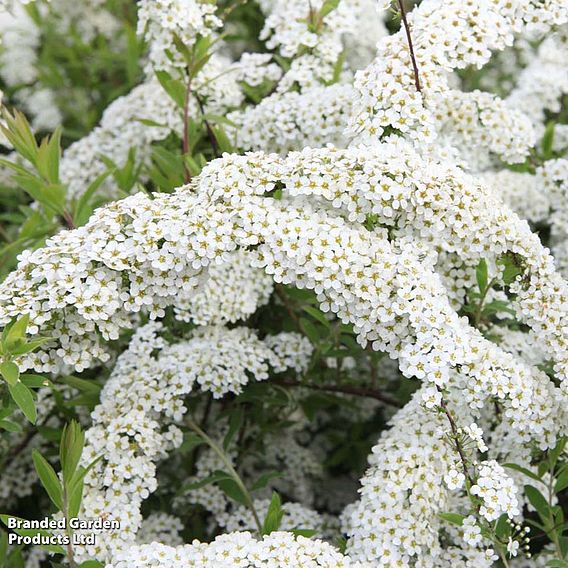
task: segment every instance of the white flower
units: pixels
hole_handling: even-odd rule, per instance
[[[465,477],[463,473],[459,472],[455,469],[451,469],[444,477],[444,480],[449,489],[452,490],[460,489],[463,485],[465,480]]]

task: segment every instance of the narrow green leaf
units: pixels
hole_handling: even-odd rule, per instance
[[[222,479],[217,482],[218,486],[222,489],[225,494],[235,501],[243,505],[247,506],[248,502],[246,497],[236,482],[231,478],[227,479]]]
[[[14,401],[22,411],[26,418],[33,424],[35,424],[37,417],[37,412],[33,396],[30,390],[22,382],[18,382],[13,385],[8,384],[9,391]]]
[[[458,526],[462,526],[463,524],[464,516],[456,513],[440,513],[438,516],[442,519],[450,523]]]
[[[330,322],[321,311],[316,308],[309,306],[305,306],[301,308],[315,319],[321,323],[327,328],[329,329],[331,325]]]
[[[58,380],[83,392],[95,394],[99,394],[102,388],[100,384],[93,380],[87,380],[83,379],[70,375],[61,377]]]
[[[339,5],[339,0],[325,0],[322,5],[321,9],[320,10],[320,17],[322,20],[329,14],[335,10],[336,10]]]
[[[568,568],[568,562],[567,562],[563,560],[556,559],[552,559],[547,562],[546,567],[549,568]]]
[[[32,450],[32,457],[36,471],[44,488],[52,501],[59,510],[62,510],[63,504],[63,490],[59,479],[53,468],[37,449]]]
[[[14,432],[12,433],[20,432],[22,431],[22,427],[18,424],[14,422],[4,419],[0,421],[0,428],[9,432]]]
[[[7,555],[8,547],[8,537],[6,532],[2,530],[1,532],[0,530],[0,566],[4,566]]]
[[[18,366],[14,362],[8,361],[0,364],[0,373],[7,383],[12,386],[16,385],[18,381],[20,376],[20,372]]]
[[[28,529],[14,528],[16,529],[9,529],[12,530],[17,534],[21,536],[29,537],[33,537],[37,535],[48,536],[52,535],[51,531],[43,529]],[[64,549],[60,546],[56,545],[41,545],[41,548],[50,552],[54,554],[63,554],[65,553]],[[17,519],[21,521],[25,520],[11,515],[0,515],[0,519],[4,524],[7,528],[9,525],[9,519]]]
[[[476,269],[476,278],[479,289],[481,294],[484,294],[487,288],[488,282],[488,268],[485,259],[481,259]]]
[[[183,493],[201,488],[210,484],[225,480],[229,480],[233,478],[227,472],[221,471],[216,471],[209,476],[201,480],[183,485],[179,492],[180,494]]]
[[[262,533],[266,535],[278,530],[280,526],[284,512],[282,509],[282,505],[280,497],[277,492],[273,492],[271,502],[268,509],[263,525]]]
[[[544,159],[547,160],[551,159],[553,156],[553,148],[555,129],[555,123],[551,120],[546,126],[544,134],[542,140],[542,154]]]
[[[29,322],[29,314],[25,314],[16,321],[10,327],[5,340],[7,350],[11,352],[11,349],[16,346],[21,342],[25,341],[26,332]]]
[[[84,445],[84,433],[78,423],[73,420],[64,427],[60,448],[60,461],[62,468],[64,483],[68,484],[74,475],[80,460]]]
[[[522,473],[532,479],[538,481],[542,481],[540,477],[534,473],[527,469],[519,465],[512,463],[507,463],[502,466]]]
[[[272,479],[280,478],[284,475],[279,472],[268,472],[262,474],[251,487],[251,491],[256,491],[265,488]]]
[[[533,486],[529,485],[524,486],[526,496],[531,504],[535,509],[543,520],[548,519],[549,507],[548,503],[546,499],[538,489]]]
[[[554,489],[555,493],[559,493],[565,489],[568,488],[568,469],[565,469],[565,470],[561,472],[557,479]]]
[[[309,338],[312,343],[317,344],[320,339],[320,334],[317,328],[312,321],[302,317],[299,320],[301,327],[305,333],[305,335]]]
[[[229,447],[233,439],[236,434],[241,428],[243,424],[245,415],[243,406],[239,406],[232,412],[230,417],[229,424],[229,428],[225,437],[223,441],[223,449],[226,451]]]

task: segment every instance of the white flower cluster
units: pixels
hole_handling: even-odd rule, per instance
[[[181,116],[174,104],[165,94],[159,83],[154,79],[136,87],[128,94],[115,100],[105,111],[99,125],[89,134],[66,149],[61,160],[61,179],[67,185],[69,197],[80,196],[86,191],[89,185],[109,169],[102,157],[112,160],[119,167],[125,166],[131,149],[135,151],[137,161],[147,160],[153,142],[163,139],[171,132],[181,132],[182,126]],[[143,120],[151,120],[161,126],[146,126]]]
[[[80,557],[103,558],[131,544],[142,522],[140,508],[142,502],[157,486],[155,462],[166,457],[168,451],[181,443],[181,432],[173,423],[181,420],[185,411],[184,398],[197,387],[218,397],[228,392],[238,393],[250,379],[261,380],[268,378],[269,363],[279,367],[285,363],[248,328],[197,328],[186,341],[169,345],[157,335],[162,325],[151,323],[138,329],[128,348],[118,359],[115,367],[101,394],[101,402],[92,413],[93,425],[86,433],[87,442],[82,459],[85,466],[98,456],[103,456],[86,479],[83,513],[89,519],[105,514],[121,523],[121,531],[108,533],[96,543],[76,550]]]
[[[192,292],[185,297],[178,298],[175,304],[176,319],[187,322],[191,321],[198,325],[232,323],[250,316],[261,306],[267,303],[273,290],[273,280],[261,270],[251,266],[251,254],[244,251],[237,251],[229,256],[228,261],[222,264],[212,266],[201,289]]]
[[[293,332],[282,332],[276,335],[266,337],[264,341],[267,345],[274,353],[279,361],[272,364],[274,371],[278,373],[283,372],[287,369],[291,369],[300,374],[306,371],[309,365],[313,351],[313,347],[308,338],[300,334]]]
[[[282,77],[282,70],[280,66],[274,62],[272,54],[254,53],[245,52],[241,56],[239,60],[234,66],[237,73],[237,79],[253,87],[261,85],[265,81],[272,82],[276,82]]]
[[[333,80],[335,69],[344,48],[344,40],[346,36],[359,34],[356,40],[357,46],[363,46],[365,41],[370,47],[384,32],[384,26],[379,17],[374,0],[346,0],[341,2],[322,19],[319,14],[325,4],[324,0],[316,0],[309,2],[302,0],[274,0],[270,5],[264,27],[260,36],[266,43],[267,49],[277,49],[281,56],[292,59],[291,65],[279,85],[279,91],[286,91],[295,86],[305,89]],[[371,26],[372,32],[366,36],[361,34],[360,25],[364,21],[368,30]]]
[[[172,515],[162,512],[154,512],[144,519],[136,536],[136,540],[138,544],[148,544],[156,542],[167,542],[172,546],[177,546],[183,544],[183,540],[179,534],[183,529],[183,524],[180,519]]]
[[[560,25],[568,22],[568,9],[562,0],[552,0],[546,4],[533,0],[520,0],[513,3],[503,0],[488,2],[484,0],[472,0],[468,2],[429,0],[421,3],[409,15],[416,61],[419,71],[420,90],[417,88],[407,39],[402,28],[397,34],[385,38],[379,43],[377,56],[373,63],[356,75],[355,84],[357,93],[350,129],[364,142],[373,142],[387,130],[409,135],[418,142],[430,141],[436,138],[433,113],[440,95],[449,91],[447,71],[472,65],[481,66],[487,62],[493,50],[501,50],[513,43],[513,34],[525,30],[544,33],[553,25]]]
[[[474,412],[498,399],[503,419],[522,441],[534,441],[543,448],[553,445],[558,433],[566,431],[566,389],[558,389],[548,377],[485,339],[452,309],[440,279],[436,274],[434,245],[470,261],[484,257],[491,265],[503,253],[514,254],[523,275],[514,286],[519,316],[540,336],[561,377],[568,364],[566,330],[568,295],[565,282],[554,272],[553,260],[528,228],[486,188],[456,167],[418,156],[403,141],[391,141],[369,150],[308,149],[284,159],[268,154],[230,155],[209,164],[191,186],[151,199],[140,194],[98,210],[86,226],[54,236],[43,249],[22,255],[20,266],[0,287],[1,317],[4,323],[20,313],[31,313],[31,333],[53,331],[58,340],[21,364],[54,367],[63,363],[84,366],[103,354],[97,329],[105,339],[117,336],[120,329],[129,325],[128,314],[144,310],[159,318],[182,290],[196,288],[200,272],[211,264],[224,262],[236,247],[256,247],[256,260],[276,281],[315,290],[323,310],[335,312],[342,321],[352,323],[360,341],[399,359],[402,373],[456,392]],[[352,525],[350,547],[364,558],[416,556],[427,558],[440,553],[436,524],[431,524],[447,501],[445,490],[438,483],[454,463],[429,416],[425,426],[417,403],[401,414],[401,425],[417,419],[416,427],[387,438],[376,447],[387,462],[371,469],[364,481],[364,495]],[[176,441],[175,430],[157,444],[147,421],[133,412],[119,419],[117,428],[132,432],[123,444],[143,445],[151,454]],[[395,447],[404,440],[422,439],[422,447],[416,448],[418,464],[441,469],[423,479],[412,469],[401,479],[393,478],[393,491],[384,491],[385,473],[412,462],[414,451],[403,451],[397,461]],[[156,404],[174,416],[182,413],[182,405],[171,407],[160,383]],[[387,538],[375,509],[384,512],[385,522],[398,536]],[[282,191],[282,200],[269,197],[276,188]],[[394,503],[402,517],[393,520]],[[133,468],[137,462],[130,458],[124,467]],[[143,405],[137,393],[133,408]],[[187,389],[183,381],[169,387]],[[177,353],[172,368],[180,371]],[[373,227],[362,227],[371,218]],[[101,480],[112,479],[99,472]]]
[[[439,96],[433,96],[431,102],[436,123],[435,127],[440,135],[440,143],[446,143],[456,148],[469,165],[477,170],[485,169],[491,162],[491,156],[497,156],[507,163],[523,162],[536,139],[530,120],[512,104],[508,104],[492,94],[477,91],[466,93],[452,90]]]
[[[199,36],[208,36],[217,28],[221,26],[221,21],[215,16],[216,8],[215,4],[204,0],[140,0],[138,15],[138,33],[143,36],[150,44],[149,63],[150,67],[159,70],[166,70],[176,65],[185,65],[179,54],[176,58],[176,50],[171,48],[175,45],[174,37],[178,37],[181,42],[187,46],[193,45]]]
[[[0,3],[0,75],[7,85],[16,89],[14,97],[20,108],[31,116],[33,127],[38,130],[52,130],[62,123],[62,114],[57,104],[56,93],[50,88],[43,86],[39,72],[39,51],[41,43],[41,30],[25,8],[33,0],[12,2],[5,0]],[[106,9],[104,0],[52,0],[35,3],[35,8],[43,20],[47,20],[63,38],[71,29],[80,34],[83,41],[89,41],[97,34],[101,34],[109,40],[111,47],[123,48],[117,44],[119,24],[114,15]]]
[[[520,514],[519,503],[517,497],[517,489],[513,481],[505,472],[504,468],[494,460],[481,462],[478,467],[478,476],[475,484],[470,488],[471,494],[481,499],[482,503],[480,507],[480,515],[490,522],[496,520],[505,512],[511,518]]]
[[[449,568],[453,566],[474,567],[488,567],[492,565],[493,551],[474,548],[479,542],[463,542],[458,538],[447,540],[452,528],[440,519],[439,512],[452,510],[456,503],[455,496],[448,491],[461,488],[465,476],[456,464],[456,452],[446,435],[448,426],[445,416],[425,410],[421,403],[423,394],[419,390],[409,404],[394,416],[390,429],[373,449],[369,459],[370,467],[362,481],[361,500],[346,508],[343,515],[343,529],[349,536],[347,550],[349,557],[375,566],[432,567]],[[440,539],[439,532],[442,525],[446,529],[444,538]],[[442,478],[448,487],[441,483]]]
[[[542,125],[545,119],[545,111],[553,113],[558,112],[561,107],[561,98],[568,93],[568,75],[565,64],[568,57],[568,29],[563,27],[543,41],[525,69],[518,74],[516,87],[509,95],[507,102],[530,118],[535,125]]]
[[[499,193],[504,202],[508,204],[523,219],[536,223],[547,221],[550,213],[551,206],[549,192],[544,188],[539,176],[506,170],[484,172],[480,177],[490,186],[494,187]]]
[[[4,12],[0,8],[0,35],[1,39],[0,56],[0,76],[9,87],[18,88],[15,96],[20,105],[33,117],[33,126],[38,129],[52,130],[61,123],[61,114],[55,103],[53,91],[34,85],[38,78],[37,62],[41,31],[22,5],[17,4],[9,11]]]
[[[235,124],[234,131],[238,146],[250,150],[264,150],[282,153],[310,146],[316,147],[330,142],[336,146],[345,147],[348,141],[344,133],[345,124],[350,114],[353,89],[350,85],[337,84],[330,86],[317,86],[302,92],[293,91],[275,94],[262,100],[259,104],[231,113],[228,118]]]
[[[483,453],[488,450],[483,438],[483,430],[475,423],[471,423],[470,425],[463,428],[463,433],[470,439],[474,442],[478,450]]]
[[[200,568],[299,568],[307,566],[315,568],[370,568],[370,566],[351,560],[323,541],[310,539],[284,532],[274,532],[259,541],[247,532],[220,535],[212,543],[202,543],[195,541],[190,545],[176,548],[156,543],[149,545],[132,547],[118,554],[112,562],[107,564],[107,568]]]
[[[0,289],[3,322],[21,313],[30,313],[34,331],[56,329],[59,343],[47,345],[43,352],[22,358],[22,365],[42,368],[63,363],[84,367],[91,359],[105,357],[95,328],[106,338],[116,337],[120,328],[129,326],[127,314],[145,309],[157,317],[180,291],[195,288],[200,270],[212,262],[219,262],[237,245],[259,244],[257,261],[278,281],[316,289],[324,310],[333,310],[345,321],[351,321],[362,342],[372,341],[374,348],[400,358],[402,374],[430,380],[441,386],[448,381],[450,367],[461,364],[466,377],[469,404],[480,407],[491,393],[505,402],[516,400],[511,412],[528,427],[553,433],[556,403],[544,408],[534,404],[533,395],[548,398],[553,387],[546,375],[532,371],[484,339],[454,312],[432,267],[436,256],[422,243],[424,239],[466,258],[495,258],[508,251],[520,257],[530,279],[529,287],[520,281],[515,286],[519,316],[541,334],[544,346],[561,371],[568,362],[563,320],[567,308],[561,297],[566,285],[554,271],[553,262],[534,234],[490,193],[456,168],[423,160],[400,144],[385,144],[362,157],[357,151],[309,150],[281,159],[259,155],[229,156],[206,167],[197,184],[197,194],[187,189],[151,200],[139,194],[98,211],[87,226],[55,236],[44,249],[23,255],[19,271],[12,273]],[[324,212],[325,207],[334,207],[354,221],[363,222],[370,213],[398,238],[388,242],[384,228],[370,232]],[[284,184],[287,195],[300,197],[299,203],[255,197],[271,190],[278,179]],[[317,214],[307,205],[307,196],[323,206]],[[488,379],[498,368],[502,381]],[[55,308],[37,310],[43,301]],[[233,211],[231,224],[226,222],[227,211]],[[559,313],[554,319],[549,315],[551,307]]]

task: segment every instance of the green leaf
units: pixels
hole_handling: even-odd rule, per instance
[[[13,385],[8,385],[9,391],[14,401],[22,411],[27,419],[33,424],[35,424],[37,417],[37,412],[33,396],[30,390],[22,382],[18,382]]]
[[[554,489],[555,493],[559,493],[565,489],[568,488],[568,468],[562,471],[558,477]]]
[[[183,442],[179,449],[180,453],[188,453],[193,451],[197,447],[206,443],[201,437],[196,434],[192,432],[187,432],[189,433],[185,433]]]
[[[44,529],[26,529],[16,528],[12,530],[17,534],[21,536],[29,537],[33,537],[37,535],[48,536],[52,535],[52,532]],[[56,545],[40,545],[41,548],[53,553],[54,554],[63,554],[65,553],[64,549],[60,546]],[[25,520],[11,515],[0,515],[0,519],[8,528],[9,524],[9,519],[16,519],[20,521]]]
[[[529,485],[525,485],[524,487],[527,498],[531,504],[535,509],[543,520],[548,519],[549,509],[548,503],[546,499],[538,489],[533,486]]]
[[[282,509],[281,499],[278,493],[273,492],[271,501],[263,524],[262,533],[266,535],[278,530],[281,524],[284,512]]]
[[[329,14],[335,10],[336,10],[339,5],[339,0],[325,0],[322,5],[321,9],[320,10],[320,17],[322,20]]]
[[[488,268],[485,259],[481,259],[476,269],[476,278],[479,289],[482,296],[486,291],[488,284]]]
[[[499,259],[498,263],[504,266],[502,277],[505,285],[509,285],[514,282],[518,275],[522,274],[522,269],[516,264],[515,259],[508,255],[502,255]]]
[[[20,372],[18,366],[14,362],[8,361],[0,364],[0,373],[9,385],[13,386],[17,384],[20,376]]]
[[[17,433],[22,431],[22,427],[18,424],[14,422],[4,419],[0,421],[0,428],[9,432]]]
[[[67,514],[69,518],[75,518],[78,516],[82,500],[84,487],[84,474],[81,479],[79,479],[74,483],[72,488],[69,492],[68,505],[68,509]]]
[[[78,423],[73,420],[64,427],[60,448],[60,461],[62,468],[64,483],[67,485],[71,480],[76,471],[80,460],[84,445],[84,433]]]
[[[546,567],[549,568],[568,568],[568,562],[567,562],[563,560],[556,559],[552,559],[547,562]]]
[[[102,388],[100,384],[93,380],[87,380],[83,379],[73,376],[62,376],[58,380],[83,392],[99,395]]]
[[[523,467],[513,463],[507,463],[502,466],[520,472],[534,480],[538,481],[542,481],[540,477],[534,473],[527,469]]]
[[[229,447],[235,435],[241,428],[244,422],[245,414],[244,409],[241,405],[231,413],[229,424],[229,428],[225,437],[223,441],[223,449],[226,451]]]
[[[310,306],[305,306],[301,308],[315,319],[321,323],[327,328],[329,329],[331,325],[329,321],[325,316],[324,313],[317,309]]]
[[[112,172],[110,169],[101,174],[91,182],[83,194],[80,196],[75,205],[73,216],[74,224],[77,226],[81,226],[85,224],[94,210],[92,199],[97,191]]]
[[[28,341],[17,347],[12,348],[11,353],[12,355],[17,356],[28,353],[33,351],[39,347],[46,342],[51,339],[48,337],[37,337]]]
[[[41,388],[45,386],[49,386],[51,383],[48,378],[38,375],[28,374],[24,374],[19,377],[21,381],[27,388]]]
[[[185,104],[186,88],[181,81],[173,78],[165,71],[156,71],[156,76],[161,85],[166,92],[178,106],[179,108],[183,108]]]
[[[32,457],[36,471],[42,484],[49,496],[51,500],[60,511],[63,507],[63,490],[59,479],[53,468],[41,454],[37,449],[33,449],[32,453]]]
[[[232,477],[231,478],[219,480],[217,484],[226,495],[235,501],[243,505],[248,506],[248,501],[245,495],[239,486]]]
[[[495,525],[495,533],[498,538],[502,539],[509,534],[510,530],[510,526],[508,522],[508,514],[504,514],[500,516]]]
[[[544,134],[542,140],[542,153],[544,160],[550,160],[553,156],[553,148],[555,129],[555,123],[551,121],[547,123]]]
[[[283,474],[279,472],[268,472],[260,475],[256,482],[251,486],[251,491],[256,491],[265,488],[272,479],[283,477]]]
[[[290,531],[288,532],[290,532],[296,536],[301,536],[307,538],[311,538],[316,535],[317,535],[318,531],[311,529],[294,529]]]
[[[226,472],[222,471],[215,471],[209,476],[201,480],[183,485],[179,492],[181,494],[190,491],[195,490],[213,483],[215,483],[223,480],[232,479],[231,475]]]
[[[299,320],[300,325],[305,334],[310,340],[313,344],[317,344],[320,339],[320,335],[316,326],[309,320],[301,317]]]
[[[29,314],[26,314],[20,318],[13,323],[8,330],[4,341],[6,348],[9,352],[21,342],[25,341],[26,333],[27,328],[29,323]]]
[[[103,564],[97,561],[93,560],[89,560],[84,562],[79,565],[79,568],[104,568]]]
[[[442,519],[450,523],[458,526],[462,526],[463,524],[464,516],[456,513],[440,513],[438,516]]]

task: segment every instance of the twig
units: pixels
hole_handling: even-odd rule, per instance
[[[215,134],[210,125],[208,121],[205,117],[204,105],[200,97],[196,94],[195,96],[199,106],[206,128],[209,139],[214,152],[215,157],[220,157],[219,146]]]
[[[398,0],[399,10],[400,8],[401,17],[405,30],[409,48],[414,74],[416,90],[420,93],[422,90],[421,85],[419,77],[419,72],[416,60],[410,29],[407,19],[406,12],[404,6],[404,0]]]
[[[192,176],[188,166],[185,159],[189,153],[190,149],[189,130],[189,105],[191,93],[191,77],[188,81],[185,95],[184,106],[183,113],[184,111],[183,139],[182,143],[183,145],[184,162],[185,182],[188,183],[191,181]]]
[[[301,387],[313,390],[328,392],[333,392],[353,395],[363,397],[372,398],[380,401],[386,404],[400,409],[403,405],[397,400],[378,390],[369,387],[349,385],[322,385],[289,380],[273,380],[270,382],[280,386],[291,387]]]
[[[251,495],[231,462],[221,447],[200,428],[189,416],[186,420],[187,425],[206,442],[209,446],[220,458],[227,470],[227,471],[242,493],[253,516],[257,529],[259,537],[262,536],[263,528]]]
[[[459,430],[455,421],[451,413],[448,408],[446,401],[443,397],[442,390],[438,385],[437,390],[442,396],[440,405],[446,416],[450,425],[452,435],[456,450],[460,458],[464,472],[464,476],[468,480],[470,487],[475,484],[469,472],[468,462],[463,449],[459,441]]]
[[[76,226],[73,219],[71,215],[68,211],[64,210],[62,214],[62,216],[66,224],[69,229],[74,229],[77,227]]]

